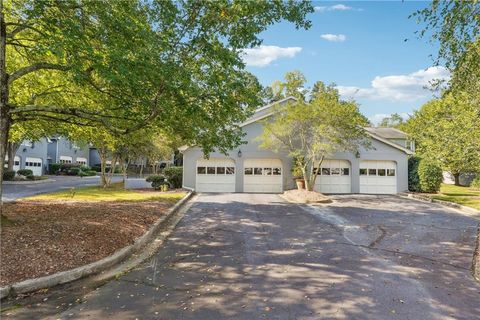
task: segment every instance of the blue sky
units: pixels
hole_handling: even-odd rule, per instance
[[[386,115],[396,112],[405,115],[418,108],[432,97],[432,93],[424,88],[432,78],[448,78],[448,72],[442,67],[433,67],[433,58],[438,50],[437,44],[428,43],[428,39],[418,39],[414,33],[422,27],[413,19],[407,18],[411,13],[428,5],[428,2],[408,1],[373,1],[369,2],[357,1],[315,1],[316,12],[309,15],[313,26],[308,30],[296,30],[292,24],[282,23],[272,26],[260,36],[264,39],[262,47],[247,50],[245,59],[248,70],[256,75],[263,85],[269,85],[275,80],[281,80],[286,72],[299,69],[307,77],[309,87],[317,80],[337,84],[343,98],[353,98],[360,103],[361,111],[374,122]]]

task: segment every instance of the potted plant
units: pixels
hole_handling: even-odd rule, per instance
[[[305,188],[305,182],[303,174],[300,163],[298,160],[294,160],[293,162],[292,169],[292,175],[296,183],[298,190],[306,189]]]

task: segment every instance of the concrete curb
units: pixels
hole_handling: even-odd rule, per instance
[[[435,203],[451,208],[458,209],[469,215],[472,215],[477,218],[480,218],[480,211],[477,210],[473,208],[450,202],[441,200],[433,199],[427,196],[417,194],[409,193],[402,193],[404,194],[399,194],[399,196],[406,198],[414,199],[426,202]]]
[[[33,292],[39,290],[74,281],[84,277],[96,274],[109,268],[119,263],[146,245],[147,243],[155,238],[157,232],[162,228],[164,223],[178,211],[192,196],[194,192],[189,192],[168,211],[168,212],[156,221],[150,229],[143,235],[136,239],[133,244],[118,250],[111,255],[92,263],[73,269],[56,273],[48,276],[38,278],[30,279],[0,288],[0,299],[10,296],[16,296],[17,294]]]
[[[54,182],[57,180],[51,179],[50,178],[48,179],[32,181],[27,180],[25,181],[3,181],[3,185],[25,185],[34,184],[38,184]]]

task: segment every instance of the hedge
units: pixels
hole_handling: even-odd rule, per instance
[[[421,192],[420,180],[418,172],[418,168],[421,158],[413,156],[408,159],[408,190],[412,192]]]
[[[33,176],[33,171],[29,169],[20,169],[22,170],[18,170],[17,173],[19,175],[25,176],[26,177]]]
[[[439,192],[441,184],[443,180],[443,173],[441,168],[434,164],[422,158],[418,166],[418,171],[420,186],[422,192],[432,193]]]
[[[166,168],[165,168],[163,172],[168,181],[173,188],[180,188],[182,187],[183,167],[175,166],[171,166]]]
[[[16,173],[14,172],[16,171],[12,170],[4,169],[3,174],[3,180],[6,181],[13,181]]]

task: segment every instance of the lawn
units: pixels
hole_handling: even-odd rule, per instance
[[[441,188],[439,193],[434,195],[429,195],[434,199],[452,202],[457,203],[461,205],[468,206],[480,210],[480,190],[475,190],[468,187],[459,186],[444,184],[442,184]]]
[[[160,201],[175,202],[182,198],[186,193],[182,191],[161,192],[152,190],[124,190],[121,183],[114,183],[110,188],[105,188],[98,186],[76,188],[72,188],[57,192],[33,196],[22,199],[27,201],[34,200],[50,200],[73,201],[127,201],[131,202],[148,201]]]

